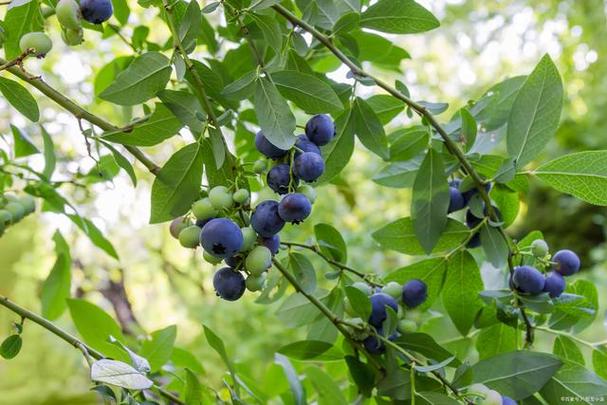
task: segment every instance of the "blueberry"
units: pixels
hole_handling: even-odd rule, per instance
[[[209,192],[208,199],[210,203],[216,210],[229,209],[233,206],[234,201],[233,199],[233,195],[226,186],[214,186]]]
[[[291,174],[290,166],[287,164],[280,164],[273,167],[267,174],[266,180],[269,187],[275,192],[282,195],[288,193],[290,184],[297,186],[297,180]]]
[[[552,261],[556,263],[553,267],[557,272],[564,276],[569,276],[579,271],[580,267],[580,260],[576,253],[567,249],[563,249],[565,250],[560,250],[553,255]]]
[[[260,238],[259,243],[264,246],[268,248],[271,251],[272,255],[276,255],[278,253],[280,246],[280,236],[277,234],[270,237],[264,238],[266,237]]]
[[[381,293],[376,293],[371,296],[370,299],[372,306],[372,312],[368,320],[370,324],[377,328],[381,327],[383,322],[387,317],[386,306],[391,307],[396,313],[398,310],[398,305],[395,299],[388,295],[380,292]]]
[[[305,125],[305,132],[309,140],[318,146],[322,146],[328,144],[332,140],[335,135],[335,125],[330,116],[322,114],[313,116]]]
[[[204,220],[209,219],[214,217],[218,214],[218,210],[214,207],[209,198],[204,198],[193,203],[191,210],[195,217],[199,220]]]
[[[450,196],[450,200],[448,210],[448,214],[463,209],[466,205],[465,199],[460,191],[455,187],[449,187]]]
[[[36,211],[36,202],[34,198],[32,196],[28,195],[23,195],[25,196],[19,197],[19,202],[23,207],[25,211],[26,215],[28,215]]]
[[[79,5],[75,0],[60,0],[57,4],[55,9],[55,13],[59,22],[64,28],[72,30],[79,30],[81,27],[81,14],[80,10]]]
[[[34,49],[34,55],[40,58],[44,57],[52,48],[52,42],[50,38],[43,32],[31,32],[25,34],[21,37],[19,42],[19,46],[22,52],[25,52],[29,49]]]
[[[219,264],[222,260],[222,258],[217,257],[203,250],[203,259],[207,262],[214,265],[217,264]]]
[[[181,230],[178,237],[180,243],[183,247],[190,248],[196,248],[199,244],[201,229],[195,225],[191,225]]]
[[[239,227],[232,220],[225,218],[216,218],[208,222],[202,229],[200,236],[200,243],[205,250],[217,257],[226,258],[233,256],[241,247],[244,241],[243,235]]]
[[[234,301],[240,298],[244,294],[245,288],[245,280],[243,274],[228,267],[224,267],[216,272],[213,278],[213,285],[218,296],[229,301]]]
[[[318,179],[323,173],[325,169],[325,164],[321,155],[311,152],[305,152],[298,156],[294,160],[294,174],[299,178],[307,182],[312,182]]]
[[[408,333],[413,333],[417,331],[418,327],[417,323],[415,321],[408,319],[403,319],[398,322],[398,326],[397,327],[400,332],[405,334]]]
[[[249,275],[246,280],[245,284],[247,289],[252,292],[258,291],[262,289],[263,289],[266,279],[266,273],[262,273],[261,275],[257,276]]]
[[[465,219],[467,227],[471,229],[476,227],[482,222],[482,218],[479,218],[474,215],[470,209],[467,209]]]
[[[470,239],[466,245],[467,248],[471,249],[480,247],[481,245],[480,233],[476,232]]]
[[[268,200],[259,204],[256,208],[251,218],[251,225],[256,232],[261,236],[265,238],[271,237],[278,233],[284,227],[285,223],[278,213],[278,202],[272,200]]]
[[[111,17],[113,12],[111,0],[80,0],[80,7],[83,18],[87,21],[94,24],[100,24],[106,21]]]
[[[272,264],[272,253],[267,247],[263,246],[257,246],[248,254],[245,260],[245,267],[247,271],[251,274],[255,276],[259,276],[270,268]]]
[[[507,396],[503,396],[503,394],[501,400],[502,400],[501,405],[517,405],[517,402],[515,401],[511,398]]]
[[[224,261],[226,265],[233,269],[235,269],[241,264],[242,260],[243,259],[239,256],[236,255],[226,258]]]
[[[537,239],[532,242],[531,247],[532,254],[536,257],[541,258],[545,257],[548,254],[549,250],[548,244],[543,240],[541,239]]]
[[[476,186],[474,185],[473,184],[472,188],[463,192],[462,193],[466,203],[474,196],[478,194],[479,192]],[[486,192],[489,193],[492,187],[492,183],[486,183],[484,186]]]
[[[400,297],[402,293],[403,286],[396,282],[392,281],[386,284],[381,290],[382,292],[387,294],[391,296],[396,299],[400,298]]]
[[[312,207],[310,202],[304,194],[296,193],[292,193],[285,196],[280,202],[278,208],[278,212],[280,216],[285,222],[300,223],[310,215]]]
[[[255,137],[255,144],[258,151],[265,156],[272,159],[276,159],[280,158],[284,156],[288,153],[288,150],[284,150],[277,147],[270,142],[264,135],[262,131],[258,131]]]
[[[533,267],[524,265],[526,266],[521,266],[515,267],[512,280],[515,287],[521,292],[535,295],[540,293],[543,291],[545,284],[545,279],[542,273]]]
[[[545,279],[545,284],[543,290],[544,292],[548,292],[551,298],[559,297],[563,292],[565,290],[566,282],[564,278],[560,273],[553,271],[548,274]]]
[[[378,337],[375,335],[371,335],[364,339],[363,344],[367,352],[371,354],[378,354],[376,355],[383,354],[385,351],[385,347]]]
[[[212,218],[202,219],[197,219],[196,221],[196,225],[201,228],[203,228],[207,223],[213,219],[215,219],[215,217],[210,217]]]
[[[254,162],[253,166],[253,170],[254,172],[259,174],[264,172],[267,168],[267,164],[265,160],[258,160]]]
[[[450,181],[449,182],[449,186],[452,187],[459,188],[462,182],[462,180],[457,178]]]
[[[480,402],[479,401],[479,405],[501,405],[502,403],[502,396],[497,391],[493,390],[489,390],[483,395],[485,395],[484,399]]]
[[[11,214],[12,218],[12,223],[16,223],[20,221],[25,215],[25,210],[23,206],[18,202],[10,202],[3,208]]]
[[[310,141],[306,135],[299,135],[295,144],[296,149],[295,156],[299,156],[302,153],[308,152],[315,153],[321,155],[321,151],[319,147],[314,143]]]
[[[241,228],[241,229],[243,236],[243,244],[241,247],[240,251],[243,252],[247,251],[251,249],[255,243],[257,236],[256,232],[250,227],[244,227],[246,228]]]
[[[427,285],[422,281],[418,279],[414,279],[409,281],[403,286],[402,293],[402,300],[405,305],[409,308],[413,308],[418,306],[425,302],[427,298]]]
[[[178,217],[171,221],[169,228],[170,234],[176,239],[178,239],[181,231],[190,225],[190,222],[183,217]]]
[[[241,204],[243,204],[249,201],[250,195],[249,191],[246,189],[238,189],[233,195],[233,199],[236,203]]]

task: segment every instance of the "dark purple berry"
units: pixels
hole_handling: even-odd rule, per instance
[[[296,149],[295,156],[299,156],[302,153],[309,152],[316,153],[320,155],[321,151],[319,147],[314,143],[310,141],[306,135],[299,135],[295,144]]]
[[[379,355],[384,353],[385,351],[385,347],[378,337],[375,335],[371,335],[369,336],[363,340],[363,344],[365,348],[365,349],[368,353],[373,354]]]
[[[396,312],[398,311],[398,303],[390,296],[384,293],[379,292],[372,295],[370,299],[372,306],[372,312],[369,318],[368,322],[372,325],[377,328],[381,327],[383,322],[387,317],[386,305],[390,307]]]
[[[276,255],[278,253],[280,246],[280,236],[277,234],[267,238],[260,238],[259,243],[264,246],[268,248],[272,254],[272,255]]]
[[[216,272],[213,278],[213,285],[218,296],[229,301],[234,301],[240,298],[244,294],[245,288],[245,280],[243,274],[228,267],[224,267]]]
[[[278,212],[281,218],[286,222],[297,223],[301,222],[310,215],[312,207],[310,202],[303,194],[297,193],[293,193],[285,196],[280,202],[278,208]]]
[[[272,200],[268,200],[259,204],[252,215],[251,220],[251,225],[256,232],[261,236],[265,238],[270,238],[279,232],[285,226],[285,221],[280,216],[278,212],[278,202]]]
[[[295,175],[299,178],[307,182],[312,182],[318,179],[323,173],[325,169],[325,164],[321,155],[313,152],[306,152],[301,154],[294,159],[294,166],[293,170]]]
[[[262,131],[258,131],[255,137],[255,144],[258,151],[265,156],[272,159],[277,159],[282,157],[286,155],[289,151],[278,148],[274,145],[263,135]]]
[[[279,194],[284,194],[288,193],[290,184],[293,186],[297,186],[298,180],[291,176],[290,167],[288,164],[278,164],[271,169],[267,174],[266,180],[269,187],[274,191]]]
[[[548,292],[550,297],[553,298],[559,297],[564,291],[566,286],[566,282],[564,278],[560,273],[554,271],[547,274],[545,280],[543,291]]]
[[[330,116],[322,114],[313,116],[306,124],[305,132],[309,140],[318,146],[322,146],[328,144],[332,140],[335,135],[335,125]]]
[[[521,292],[536,295],[543,291],[545,284],[545,279],[543,274],[535,268],[530,266],[523,266],[515,267],[512,280],[515,287]]]
[[[422,281],[418,279],[414,279],[409,281],[403,286],[402,293],[402,300],[405,305],[410,308],[413,308],[418,306],[425,302],[427,298],[427,285]]]
[[[203,248],[208,252],[217,257],[226,258],[230,257],[239,251],[244,241],[243,235],[239,226],[229,219],[225,218],[217,218],[208,222],[202,229],[200,236],[200,242]]]
[[[113,10],[111,0],[80,0],[80,8],[82,16],[85,20],[91,23],[96,24],[100,24],[108,20],[113,14]]]
[[[448,213],[456,212],[464,208],[466,204],[465,200],[461,192],[455,187],[449,187],[450,196],[450,200],[448,209]]]
[[[553,267],[557,272],[564,276],[569,276],[574,274],[579,271],[580,267],[580,260],[576,253],[567,249],[557,251],[551,260],[556,263]]]

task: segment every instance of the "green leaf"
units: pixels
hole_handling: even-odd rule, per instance
[[[247,15],[254,21],[257,26],[261,31],[264,39],[268,46],[278,52],[282,49],[283,36],[281,30],[281,28],[276,19],[272,16],[268,15],[252,14]]]
[[[229,84],[223,89],[222,94],[223,95],[230,98],[243,99],[248,97],[253,94],[255,89],[255,85],[258,75],[256,71],[251,71],[246,73],[238,79]]]
[[[479,383],[483,384],[492,389],[515,400],[523,399],[539,391],[552,377],[563,364],[554,356],[544,353],[525,351],[517,351],[502,354],[480,361],[467,370],[463,375],[471,375],[473,379],[465,384]],[[454,383],[457,388],[463,380],[461,375]]]
[[[380,244],[382,248],[396,251],[410,255],[420,255],[425,253],[418,241],[414,231],[412,219],[408,217],[399,219],[391,223],[372,233],[372,237]],[[461,245],[469,235],[470,232],[468,228],[460,222],[452,219],[448,219],[445,229],[431,252],[436,254],[449,251]]]
[[[292,327],[296,327],[308,324],[316,320],[321,313],[306,297],[299,293],[297,293],[289,296],[278,309],[276,314],[279,319],[287,325]],[[326,291],[318,290],[314,294],[322,301],[326,301],[328,296]]]
[[[316,277],[316,273],[312,264],[305,255],[295,252],[291,252],[289,255],[289,268],[299,283],[304,292],[311,293],[315,291],[317,283]]]
[[[189,54],[193,51],[196,45],[196,41],[202,32],[202,19],[200,7],[197,1],[190,1],[188,4],[184,14],[181,19],[178,30],[178,36],[184,48]]]
[[[400,129],[389,135],[390,147],[390,161],[408,161],[421,153],[428,146],[429,138],[429,132],[427,128],[422,126],[412,126],[414,127]]]
[[[156,52],[149,52],[137,58],[123,71],[119,73],[113,83],[104,90],[98,97],[110,102],[121,105],[134,105],[142,103],[154,97],[159,91],[164,89],[170,77],[171,73],[170,61],[167,57],[160,53]]]
[[[112,154],[117,165],[123,169],[126,172],[134,186],[136,187],[137,183],[137,178],[134,169],[132,165],[126,157],[118,151],[115,147],[108,143],[101,142],[110,150]]]
[[[333,346],[332,344],[324,341],[312,340],[303,340],[283,346],[277,350],[277,352],[294,359],[299,360],[306,360],[318,358],[331,349]]]
[[[319,223],[314,226],[314,230],[317,243],[320,248],[321,252],[335,260],[342,263],[347,263],[347,246],[340,232],[335,228],[329,224]]]
[[[590,371],[577,364],[566,364],[541,388],[540,394],[549,404],[557,404],[562,403],[562,398],[568,398],[569,401],[579,404],[591,405],[597,402],[592,399],[607,392],[607,382]]]
[[[526,76],[517,76],[507,79],[491,87],[472,108],[472,112],[476,119],[483,127],[487,131],[493,131],[503,126],[507,122],[514,102],[519,91],[526,79]]]
[[[376,114],[382,124],[387,124],[404,110],[405,106],[404,102],[390,95],[384,94],[378,94],[371,97],[366,100],[368,104]]]
[[[186,91],[163,90],[158,93],[158,96],[163,103],[180,121],[183,125],[187,125],[195,135],[202,132],[203,128],[203,122],[197,117],[201,115],[205,116],[198,100],[194,95]]]
[[[189,405],[202,405],[202,387],[197,377],[191,370],[186,368],[186,373],[185,390],[184,388],[185,393],[184,395],[185,403]]]
[[[45,129],[45,128],[41,126],[41,132],[43,140],[44,150],[44,156],[45,164],[44,168],[42,172],[46,178],[50,179],[51,178],[56,166],[56,157],[54,148],[54,144],[51,137]]]
[[[407,51],[395,45],[396,44],[383,36],[362,31],[355,31],[350,34],[356,41],[356,45],[358,49],[358,60],[363,61],[368,61],[379,67],[399,72],[401,71],[400,66],[403,59],[409,59],[410,55]],[[383,51],[377,52],[378,48]]]
[[[335,120],[336,128],[336,136],[330,143],[322,147],[322,153],[325,160],[325,171],[319,179],[318,183],[324,183],[329,181],[339,174],[345,167],[348,163],[352,155],[354,148],[354,121],[352,117],[352,110],[347,109]]]
[[[380,157],[385,160],[389,159],[389,154],[387,140],[383,126],[375,113],[367,103],[366,101],[360,98],[356,98],[352,111],[352,118],[355,132],[362,144],[368,149]]]
[[[431,253],[434,247],[435,247],[447,225],[447,211],[449,203],[449,188],[445,174],[445,168],[440,154],[433,149],[430,148],[417,174],[413,187],[411,212],[414,230],[420,244],[427,254]]]
[[[463,108],[459,110],[459,116],[461,120],[461,141],[465,146],[465,150],[468,151],[471,149],[475,142],[477,134],[477,123],[475,119],[467,108]]]
[[[44,19],[41,12],[39,4],[37,0],[23,0],[19,1],[14,1],[9,5],[4,18],[4,32],[6,39],[4,46],[6,59],[12,59],[18,56],[22,53],[19,44],[20,39],[25,33],[36,31],[43,31]]]
[[[39,110],[36,101],[26,88],[14,81],[1,77],[0,78],[0,93],[2,93],[8,102],[18,111],[31,121],[36,122],[39,120]]]
[[[272,73],[271,77],[276,87],[284,97],[291,101],[307,113],[311,114],[335,112],[343,110],[343,105],[334,90],[325,82],[312,75],[292,70],[285,70]]]
[[[153,372],[160,370],[161,367],[168,362],[172,354],[177,332],[177,328],[174,324],[163,329],[155,331],[151,335],[151,339],[144,341],[141,350],[141,355],[147,359],[150,364],[151,370]]]
[[[505,228],[511,225],[516,219],[518,215],[520,207],[519,193],[510,189],[502,184],[495,184],[490,193],[491,198],[502,214],[503,224]]]
[[[130,10],[128,5],[127,0],[115,0],[112,2],[114,10],[114,15],[121,25],[126,25],[130,14]]]
[[[281,2],[281,0],[254,0],[250,6],[249,5],[249,10],[253,11],[257,10],[257,11],[269,8],[270,7]]]
[[[366,397],[370,397],[374,387],[375,375],[374,370],[367,364],[362,362],[356,357],[349,355],[344,357],[345,358],[348,369],[353,380],[362,394]]]
[[[27,134],[20,129],[15,126],[11,124],[10,126],[12,131],[14,142],[14,153],[16,158],[24,157],[39,153],[40,153]]]
[[[43,283],[41,293],[42,316],[50,320],[54,320],[60,317],[67,307],[67,300],[70,296],[71,280],[71,258],[69,246],[59,231],[56,231],[53,237],[55,244],[56,260],[47,278]]]
[[[563,360],[569,362],[573,362],[584,366],[585,362],[584,357],[581,351],[576,344],[572,339],[562,335],[558,335],[555,340],[553,347],[553,353],[558,356]]]
[[[133,130],[129,132],[124,132],[104,134],[102,139],[110,142],[119,143],[124,145],[141,146],[151,146],[156,145],[177,134],[182,126],[180,122],[170,110],[161,103],[156,103],[156,109],[144,122],[135,125]]]
[[[413,185],[421,163],[421,159],[417,158],[414,158],[405,162],[397,162],[389,164],[377,173],[372,179],[373,181],[382,186],[396,188],[411,188]]]
[[[279,93],[275,85],[266,77],[260,77],[256,82],[256,90],[254,100],[256,114],[262,131],[268,140],[277,147],[285,150],[289,149],[294,145],[296,138],[294,134],[296,124],[295,119],[287,103]]]
[[[109,337],[111,336],[120,341],[124,341],[121,329],[114,319],[99,307],[86,301],[77,299],[68,299],[67,302],[71,317],[75,325],[78,332],[86,344],[99,351],[106,356],[125,361],[129,361],[129,356],[120,348],[109,342]]]
[[[206,371],[203,366],[200,362],[195,355],[188,351],[179,347],[174,347],[171,356],[171,360],[176,367],[180,367],[187,368],[193,371],[198,374],[202,374]]]
[[[357,288],[348,285],[345,289],[346,295],[353,310],[361,319],[366,320],[370,317],[372,310],[372,305],[370,300],[368,296],[363,292]]]
[[[506,264],[509,252],[508,244],[498,229],[486,224],[480,230],[481,245],[487,259],[495,268],[501,268]]]
[[[149,388],[153,385],[152,381],[128,364],[120,361],[105,359],[101,359],[93,363],[91,367],[91,380],[133,390],[141,390]]]
[[[416,404],[425,405],[456,405],[460,403],[456,400],[446,395],[436,392],[428,392],[423,391],[423,392],[415,392],[416,398]]]
[[[0,354],[3,358],[8,360],[16,357],[20,351],[22,346],[22,340],[21,335],[15,334],[8,337],[4,340],[0,346]]]
[[[313,366],[305,369],[305,374],[312,384],[318,394],[318,398],[317,401],[318,405],[325,405],[344,404],[348,403],[341,390],[339,385],[333,379],[329,374],[318,367]]]
[[[562,107],[563,88],[559,72],[549,56],[545,55],[529,76],[518,93],[509,116],[507,131],[507,144],[508,154],[515,159],[516,166],[521,168],[534,159],[553,136],[558,126]]]
[[[420,261],[394,271],[384,277],[384,282],[395,281],[401,284],[413,279],[420,279],[427,285],[428,291],[428,298],[420,307],[420,309],[428,309],[438,297],[443,287],[444,275],[447,268],[447,262],[443,257],[438,257]]]
[[[429,11],[412,0],[381,0],[368,8],[361,16],[360,25],[363,27],[389,33],[402,34],[418,33],[428,31],[438,27],[440,23]]]
[[[604,206],[607,205],[607,150],[599,151],[585,151],[562,156],[543,164],[533,171],[531,173],[552,187],[561,192],[567,193],[592,204]]]
[[[607,379],[607,351],[600,349],[595,349],[592,353],[592,361],[593,367],[597,375],[604,379]]]
[[[170,220],[188,211],[191,205],[199,196],[203,167],[203,158],[200,143],[192,143],[177,151],[165,164],[159,172],[153,183],[151,195],[151,212],[150,223],[158,223]]]
[[[447,276],[445,282],[442,295],[443,304],[449,316],[461,334],[465,336],[469,331],[473,324],[477,314],[484,305],[478,294],[483,290],[483,284],[477,263],[467,250],[463,250],[454,255],[448,262]]]
[[[295,405],[306,405],[306,393],[300,381],[296,371],[288,359],[288,358],[276,352],[275,357],[275,363],[279,365],[283,369],[284,373],[287,378],[293,398]]]
[[[203,325],[205,336],[209,344],[220,356],[230,371],[233,376],[235,375],[235,370],[233,365],[230,359],[227,354],[224,343],[220,337],[213,332],[210,328],[205,325]]]
[[[514,351],[517,349],[517,335],[519,332],[515,329],[503,323],[499,322],[498,323],[482,329],[479,334],[476,343],[476,347],[479,354],[479,359],[486,359],[502,353]]]
[[[589,326],[596,317],[599,304],[598,299],[598,292],[596,287],[593,282],[587,280],[579,279],[572,283],[568,283],[564,294],[555,301],[555,307],[549,322],[549,326],[554,329],[568,329],[572,327],[578,332]],[[570,300],[564,299],[571,294],[575,297],[583,297],[580,299]]]
[[[84,232],[94,245],[98,247],[104,251],[109,255],[114,258],[118,260],[119,257],[115,249],[112,244],[102,233],[97,227],[90,219],[82,217],[78,215],[70,214],[65,215]]]

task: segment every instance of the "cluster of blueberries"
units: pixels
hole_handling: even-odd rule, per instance
[[[6,194],[0,196],[0,236],[2,236],[8,227],[15,224],[21,220],[26,216],[34,212],[36,208],[36,204],[34,198],[29,195],[16,196],[13,194]]]
[[[381,354],[385,352],[385,346],[377,336],[383,334],[383,323],[388,318],[387,307],[389,307],[402,318],[404,311],[399,311],[399,300],[405,309],[412,309],[417,307],[426,301],[427,297],[427,285],[422,281],[418,279],[413,279],[402,285],[396,282],[390,282],[381,288],[376,289],[364,282],[356,282],[351,285],[369,296],[372,310],[367,322],[375,328],[376,334],[372,334],[365,338],[363,342],[366,350],[372,354]],[[389,340],[395,340],[399,335],[399,333],[409,333],[414,332],[417,328],[417,324],[413,321],[409,319],[400,319],[398,323],[398,332],[395,332],[388,337]],[[346,299],[345,306],[346,312],[352,316],[356,316],[349,301]]]
[[[280,201],[266,200],[258,203],[249,219],[250,205],[250,192],[243,188],[234,191],[224,186],[217,186],[210,189],[207,196],[193,203],[190,211],[196,219],[193,223],[187,216],[176,218],[171,222],[170,232],[184,247],[191,248],[202,246],[204,259],[213,265],[223,261],[226,265],[215,273],[213,283],[217,295],[225,300],[234,301],[240,298],[246,289],[253,291],[260,291],[265,283],[267,271],[271,266],[273,256],[278,253],[280,245],[279,233],[287,222],[300,223],[310,215],[316,195],[314,188],[306,184],[298,186],[299,179],[309,182],[315,181],[324,172],[324,163],[319,146],[327,144],[335,136],[335,125],[328,115],[318,115],[311,118],[306,125],[306,134],[299,136],[297,142],[291,151],[279,149],[266,138],[261,131],[256,134],[255,143],[259,153],[278,162],[267,173],[267,184],[272,190],[283,196]],[[266,161],[255,161],[254,169],[258,174],[265,171]],[[288,158],[293,164],[284,163]]]
[[[467,392],[475,396],[480,398],[480,402],[474,402],[478,405],[515,405],[518,403],[508,396],[502,395],[498,392],[490,389],[483,384],[473,384],[468,387]]]
[[[559,297],[564,291],[566,287],[566,282],[564,277],[573,275],[579,271],[580,267],[580,260],[576,253],[568,249],[564,249],[556,252],[549,261],[552,270],[545,275],[536,268],[528,265],[519,266],[515,268],[511,280],[512,286],[521,292],[532,295],[537,295],[543,293],[548,293],[551,298]],[[542,260],[548,260],[548,246],[544,240],[539,239],[534,241],[531,246],[533,255]]]

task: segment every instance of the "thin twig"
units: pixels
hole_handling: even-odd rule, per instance
[[[10,61],[2,63],[0,66],[0,71],[5,70],[9,68],[14,66],[18,66],[21,67],[23,62],[28,56],[32,55],[35,51],[34,49],[30,48],[25,51],[20,55],[14,59]]]

